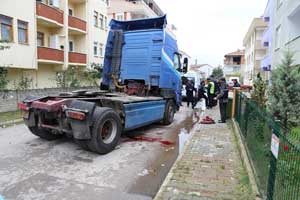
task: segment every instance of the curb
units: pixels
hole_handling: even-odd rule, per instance
[[[169,182],[173,175],[173,171],[178,162],[180,161],[184,154],[187,148],[191,142],[193,138],[194,134],[195,136],[196,131],[194,131],[190,134],[192,134],[190,137],[190,138],[185,144],[182,152],[177,158],[170,170],[162,185],[161,185],[159,190],[153,199],[154,200],[161,200],[161,198],[159,197],[162,192],[163,192],[163,188],[166,188],[168,183],[169,183]]]
[[[232,124],[233,132],[237,141],[238,145],[238,149],[243,163],[245,167],[248,174],[251,186],[254,193],[259,200],[261,196],[261,195],[259,191],[257,183],[255,177],[255,173],[253,169],[251,164],[251,160],[249,159],[245,145],[242,138],[240,134],[241,134],[240,128],[239,128],[235,119],[232,119]]]
[[[0,124],[0,128],[5,128],[2,126],[8,126],[13,125],[17,123],[23,122],[23,119],[18,119],[14,120],[5,122],[1,122]]]
[[[173,171],[176,166],[177,166],[178,162],[180,162],[185,153],[187,148],[193,139],[194,135],[197,133],[197,129],[194,130],[189,133],[191,134],[189,138],[186,142],[181,153],[182,154],[179,154],[177,158],[167,175],[167,176],[163,182],[163,184],[161,185],[159,190],[153,199],[154,200],[161,200],[160,196],[163,191],[164,191],[163,189],[167,187],[167,185],[172,177],[173,175]]]

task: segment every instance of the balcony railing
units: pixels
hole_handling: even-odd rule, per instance
[[[56,22],[60,24],[63,24],[64,22],[64,15],[63,11],[57,8],[52,7],[43,3],[37,2],[36,5],[36,11],[37,15],[51,20]]]
[[[56,49],[45,47],[38,47],[38,59],[41,60],[45,60],[57,62],[64,62],[64,51]]]
[[[69,59],[69,63],[73,63],[86,64],[87,62],[87,55],[82,53],[73,52],[69,52],[69,56],[68,54]]]
[[[75,28],[80,30],[86,32],[86,21],[80,19],[73,16],[69,16],[68,19],[68,23],[69,27]]]

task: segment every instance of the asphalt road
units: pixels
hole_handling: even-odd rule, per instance
[[[0,129],[0,194],[7,200],[38,200],[42,199],[53,200],[61,200],[68,199],[77,200],[81,199],[88,200],[94,200],[150,199],[154,197],[168,172],[178,155],[178,133],[188,134],[193,125],[192,112],[186,108],[182,108],[180,112],[176,114],[174,123],[169,126],[164,126],[157,124],[131,132],[130,135],[134,135],[143,136],[142,139],[135,141],[130,140],[126,137],[123,137],[121,142],[117,149],[106,155],[99,155],[83,150],[70,139],[67,138],[51,142],[45,141],[31,134],[24,125],[19,125],[4,129]],[[148,142],[149,138],[161,139],[167,141],[167,145],[156,142]]]

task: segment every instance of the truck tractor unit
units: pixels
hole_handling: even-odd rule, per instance
[[[174,115],[181,105],[181,73],[187,72],[187,58],[182,65],[176,39],[168,31],[166,27],[167,23],[166,16],[157,18],[127,21],[111,20],[110,29],[107,40],[104,65],[102,71],[102,81],[100,91],[76,91],[69,93],[62,93],[55,96],[47,96],[41,97],[29,96],[20,103],[19,107],[23,112],[23,116],[25,123],[33,134],[47,140],[53,140],[66,136],[71,137],[84,149],[101,154],[106,154],[113,150],[119,142],[122,133],[157,122],[161,122],[166,125],[172,124]]]

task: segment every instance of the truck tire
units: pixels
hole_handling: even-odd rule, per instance
[[[40,128],[36,126],[32,127],[29,127],[29,129],[32,133],[33,134],[43,139],[50,141],[62,138],[64,136],[59,134],[54,134],[50,131],[46,129]]]
[[[92,131],[91,140],[88,141],[88,146],[90,150],[99,154],[106,154],[110,152],[117,146],[121,136],[122,129],[121,120],[117,113],[112,109],[110,108],[96,108],[94,112],[93,119],[93,124]]]
[[[165,125],[169,125],[174,121],[175,109],[176,111],[175,106],[175,105],[173,100],[168,100],[168,101],[165,108],[163,123]]]

